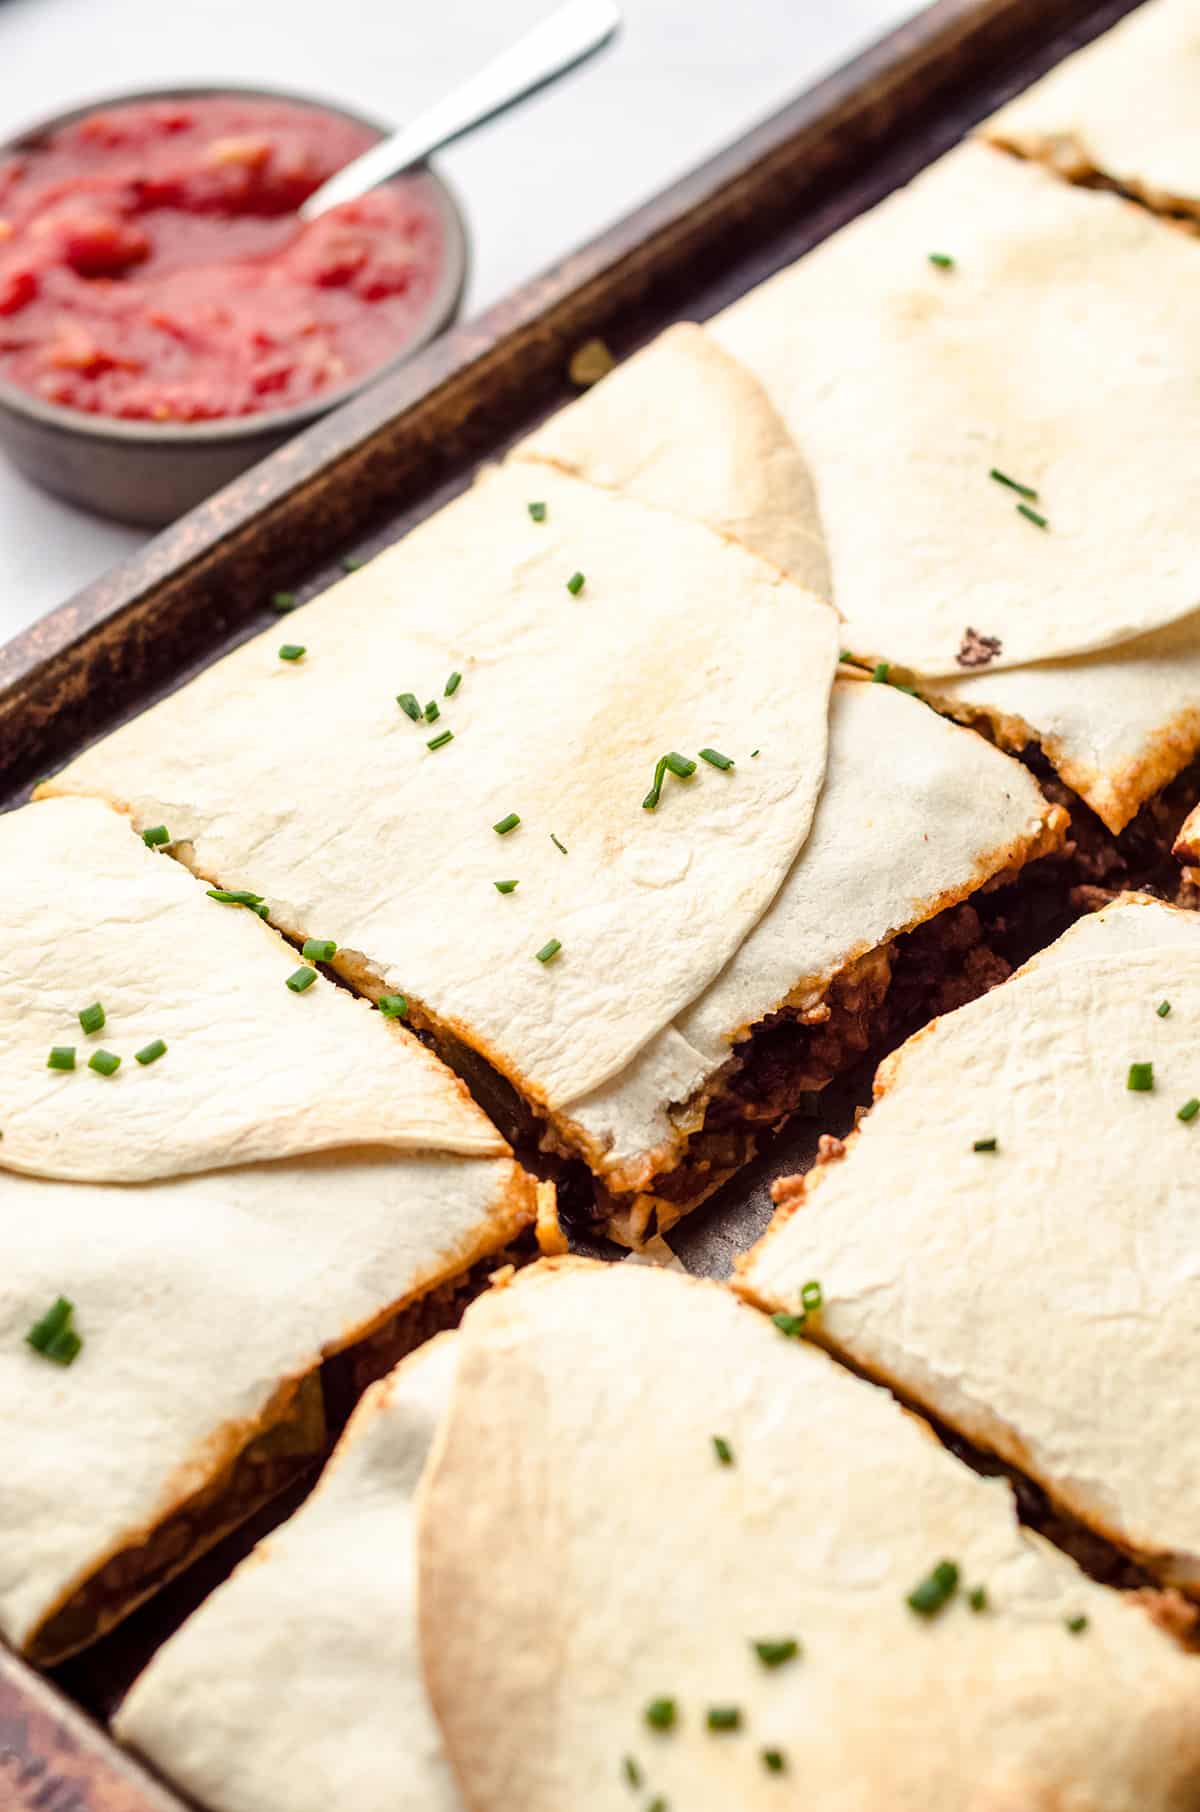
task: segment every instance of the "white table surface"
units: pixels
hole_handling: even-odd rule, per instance
[[[915,0],[624,0],[626,24],[617,44],[580,70],[441,156],[440,166],[457,188],[469,215],[475,257],[466,313],[480,310],[609,224],[766,115],[918,7]],[[182,81],[263,80],[344,101],[398,122],[438,96],[552,9],[548,0],[286,0],[0,0],[0,136],[70,104],[110,91]],[[144,533],[86,515],[38,491],[0,460],[0,643],[144,541]]]

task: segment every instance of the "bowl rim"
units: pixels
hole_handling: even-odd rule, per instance
[[[405,180],[418,180],[439,218],[443,236],[443,268],[416,333],[391,358],[303,403],[287,408],[193,422],[158,422],[107,416],[50,402],[0,376],[0,407],[31,419],[45,428],[91,440],[148,445],[167,450],[270,438],[282,440],[345,403],[429,344],[454,317],[465,289],[470,266],[469,238],[463,207],[452,186],[426,161],[402,173]],[[288,102],[338,116],[384,136],[395,129],[356,107],[291,88],[251,82],[174,83],[107,93],[50,114],[0,139],[0,159],[34,148],[39,140],[94,113],[144,102],[184,100],[230,95]]]

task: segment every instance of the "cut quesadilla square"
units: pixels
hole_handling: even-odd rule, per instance
[[[1058,175],[1077,182],[1105,181],[1135,196],[1157,211],[1194,219],[1200,212],[1200,12],[1195,0],[1146,0],[1107,32],[1057,66],[987,121],[982,132],[996,145],[1048,164]]]
[[[451,1762],[471,1812],[545,1812],[660,1803],[694,1812],[751,1812],[799,1804],[831,1812],[1019,1812],[1075,1806],[1097,1812],[1186,1812],[1200,1791],[1198,1666],[1128,1597],[1088,1580],[1067,1557],[1018,1524],[1008,1482],[979,1478],[882,1392],[778,1329],[721,1287],[651,1267],[586,1265],[570,1260],[535,1267],[477,1301],[464,1319],[452,1400],[418,1499],[419,1606],[425,1674]]]
[[[153,1658],[113,1720],[116,1734],[210,1812],[325,1812],[340,1804],[359,1812],[462,1812],[424,1686],[417,1639],[414,1499],[426,1459],[451,1395],[456,1336],[443,1333],[367,1391],[313,1493],[287,1524],[268,1537]]]
[[[805,1279],[820,1276],[824,1301],[812,1331],[828,1347],[1031,1477],[1059,1504],[1169,1584],[1200,1596],[1200,1517],[1193,1488],[1197,1457],[1194,1399],[1200,1378],[1200,1260],[1193,1122],[1200,1108],[1200,917],[1132,896],[1077,924],[996,992],[932,1024],[884,1063],[877,1078],[875,1104],[843,1149],[793,1185],[777,1185],[778,1217],[741,1267],[740,1289],[776,1313],[800,1310]]]
[[[0,886],[6,930],[0,974],[0,1078],[5,1106],[0,1158],[0,1426],[6,1463],[0,1502],[0,1633],[38,1661],[51,1662],[93,1640],[315,1458],[325,1440],[318,1366],[507,1246],[534,1216],[536,1187],[456,1079],[401,1026],[317,976],[247,905],[217,901],[181,864],[144,846],[124,819],[96,800],[42,802],[0,818]]]

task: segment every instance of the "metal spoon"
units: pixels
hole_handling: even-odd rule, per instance
[[[593,54],[613,36],[622,19],[615,0],[570,0],[452,93],[428,109],[412,123],[360,155],[323,184],[299,208],[301,219],[312,220],[336,205],[355,199],[491,118]]]

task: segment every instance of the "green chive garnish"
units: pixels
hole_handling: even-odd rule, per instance
[[[301,955],[308,962],[316,962],[327,963],[331,962],[336,953],[338,946],[334,940],[306,939],[302,946]]]
[[[436,700],[431,700],[426,705],[424,709],[424,715],[427,722],[432,723],[438,720],[440,716],[440,708]]]
[[[539,523],[545,521],[547,513],[547,507],[545,501],[531,501],[527,506],[529,515],[532,520]]]
[[[112,1076],[121,1067],[121,1057],[103,1049],[96,1051],[89,1060],[89,1068],[106,1077]]]
[[[566,846],[558,839],[556,835],[550,832],[551,840],[559,851],[564,855],[568,854]]]
[[[519,883],[517,879],[510,879],[508,880],[498,881],[494,882],[495,889],[502,894],[510,894],[515,891]]]
[[[1156,1008],[1156,1013],[1158,1017],[1163,1018],[1169,1016],[1171,1009],[1171,1003],[1167,1000],[1162,1000]]]
[[[848,649],[842,649],[839,654],[839,663],[853,663],[855,659],[853,652]]]
[[[457,671],[453,671],[449,676],[445,684],[444,691],[444,696],[448,697],[453,696],[461,684],[462,678],[462,674]]]
[[[797,1657],[800,1652],[800,1646],[797,1640],[791,1638],[774,1640],[757,1640],[752,1643],[752,1647],[762,1665],[769,1669],[774,1669]]]
[[[954,269],[955,261],[952,256],[937,252],[931,252],[927,254],[930,264],[940,269]]]
[[[666,769],[674,775],[682,779],[690,778],[696,772],[696,762],[672,750],[664,758]]]
[[[408,1002],[406,997],[400,994],[381,996],[377,1003],[379,1010],[386,1018],[407,1018],[408,1010]]]
[[[306,653],[306,648],[303,644],[282,644],[278,651],[279,658],[286,662],[296,662],[302,659]]]
[[[632,1756],[625,1756],[622,1763],[622,1772],[625,1780],[635,1790],[641,1786],[643,1777],[639,1765]]]
[[[668,771],[681,779],[688,779],[696,772],[696,762],[675,751],[671,751],[659,758],[656,764],[653,783],[649,792],[642,801],[643,809],[655,810],[660,800],[665,775]]]
[[[286,614],[295,608],[297,600],[293,592],[286,590],[279,590],[272,594],[271,601],[271,607],[280,614]]]
[[[802,1334],[806,1321],[806,1315],[802,1313],[798,1315],[781,1312],[776,1312],[771,1318],[773,1325],[785,1336],[791,1338],[798,1338]]]
[[[662,787],[666,769],[666,760],[663,756],[656,764],[654,779],[650,790],[643,800],[642,804],[644,810],[655,810],[660,800]]]
[[[761,1760],[768,1772],[777,1773],[784,1772],[786,1764],[783,1752],[776,1749],[763,1749],[761,1753]]]
[[[250,907],[256,907],[262,903],[262,896],[245,890],[229,890],[210,888],[206,890],[209,897],[220,903]]]
[[[734,1453],[731,1445],[725,1437],[719,1435],[712,1437],[713,1448],[720,1464],[726,1466],[732,1465],[734,1461]]]
[[[931,1617],[939,1613],[953,1598],[959,1584],[959,1569],[953,1561],[943,1560],[907,1595],[906,1602],[913,1611],[924,1617]]]
[[[820,1310],[823,1305],[823,1294],[821,1284],[814,1280],[805,1283],[802,1288],[801,1299],[804,1310],[809,1313],[814,1313]]]
[[[578,596],[585,584],[585,575],[577,570],[566,582],[566,587],[573,596]]]
[[[539,963],[546,964],[555,958],[562,948],[561,942],[556,938],[551,938],[536,954],[536,959]]]
[[[149,847],[153,848],[168,844],[171,840],[169,832],[165,825],[158,825],[144,830],[142,834],[142,840]]]
[[[1016,492],[1024,498],[1035,501],[1039,498],[1037,490],[1018,481],[996,468],[991,468],[989,475],[992,479]]]
[[[727,770],[735,765],[734,760],[724,755],[715,749],[706,747],[699,751],[700,758],[718,769]]]
[[[751,752],[751,759],[757,758],[760,754],[760,749],[756,749]]]
[[[645,1722],[652,1729],[663,1731],[673,1728],[677,1718],[677,1705],[674,1699],[664,1697],[653,1700],[646,1706],[644,1713]]]
[[[1138,1092],[1150,1092],[1154,1087],[1153,1062],[1135,1062],[1130,1065],[1127,1080],[1127,1090]]]
[[[511,812],[493,825],[493,830],[500,836],[506,835],[518,826],[521,821],[520,817],[516,812]]]
[[[78,1017],[83,1031],[87,1034],[92,1034],[102,1030],[106,1023],[106,1016],[104,1006],[98,1002],[80,1011]]]
[[[1036,526],[1044,530],[1049,527],[1047,518],[1027,504],[1021,501],[1016,507],[1016,511]]]
[[[341,558],[340,563],[344,572],[350,574],[362,568],[365,563],[363,558],[353,555],[346,555]]]
[[[73,1071],[76,1066],[76,1054],[75,1047],[57,1046],[51,1049],[47,1062],[47,1068],[58,1071]]]
[[[63,1366],[69,1366],[81,1350],[82,1342],[70,1325],[74,1310],[73,1302],[60,1296],[46,1313],[30,1329],[25,1337],[28,1345],[43,1356]]]
[[[1184,1123],[1191,1122],[1200,1112],[1200,1099],[1192,1097],[1177,1112],[1177,1118]]]
[[[1089,1620],[1087,1616],[1080,1614],[1071,1617],[1065,1620],[1065,1626],[1069,1633],[1076,1635],[1083,1633],[1088,1627]]]
[[[421,714],[421,707],[416,697],[410,691],[397,695],[396,701],[404,712],[415,722],[420,720]]]
[[[996,1137],[988,1137],[973,1141],[973,1151],[979,1153],[987,1153],[996,1152],[998,1148],[998,1141]]]
[[[134,1054],[139,1065],[147,1066],[153,1063],[166,1053],[167,1047],[164,1041],[160,1038],[153,1041]]]
[[[706,1717],[707,1726],[710,1731],[719,1732],[737,1731],[741,1724],[741,1713],[739,1708],[732,1706],[713,1706],[708,1709]]]
[[[317,972],[309,966],[302,966],[293,972],[286,980],[286,985],[289,990],[298,994],[307,990],[317,978]]]
[[[969,1591],[968,1598],[968,1604],[973,1613],[982,1613],[988,1609],[988,1595],[985,1587],[977,1586]]]
[[[876,683],[887,683],[890,671],[890,662],[884,661],[877,664],[871,675],[871,680]]]
[[[453,738],[453,731],[445,730],[427,742],[427,748],[432,751],[436,751],[449,743]]]

